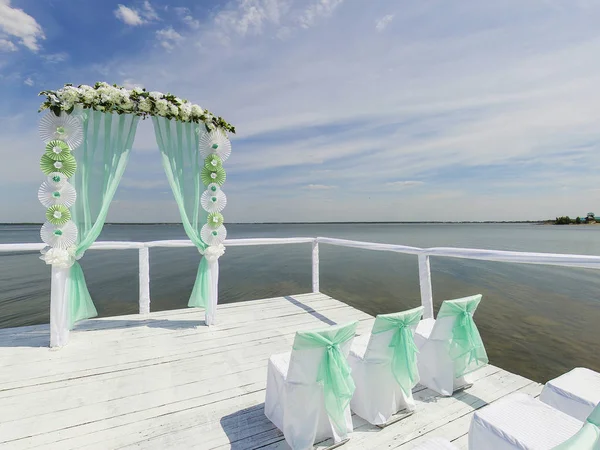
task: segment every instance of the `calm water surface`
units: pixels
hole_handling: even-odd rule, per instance
[[[492,364],[542,382],[579,365],[600,371],[600,357],[596,350],[600,336],[600,272],[589,269],[577,269],[476,261],[434,257],[431,262],[436,312],[442,300],[480,293],[484,298],[475,316]],[[425,247],[447,246],[491,249],[600,255],[600,226],[551,226],[503,224],[364,224],[323,225],[304,224],[300,225],[228,225],[230,238],[323,236]],[[320,245],[321,291],[370,314],[394,312],[420,305],[416,256],[393,254]],[[311,291],[310,244],[286,246],[230,247],[220,262],[220,304]],[[33,253],[0,254],[0,329],[49,322],[50,269]],[[138,309],[138,251],[97,251],[88,251],[81,262],[100,317],[136,313]],[[195,248],[164,249],[151,249],[151,306],[153,311],[186,307],[200,258]],[[186,238],[181,225],[106,225],[99,240],[143,241]],[[0,243],[39,242],[39,226],[0,226]]]

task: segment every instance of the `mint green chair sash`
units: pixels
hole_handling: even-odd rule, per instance
[[[324,356],[320,364],[316,381],[323,385],[325,408],[333,425],[341,436],[347,435],[347,429],[344,414],[354,393],[355,387],[351,374],[350,368],[340,346],[346,343],[354,337],[358,322],[356,321],[342,327],[333,327],[329,330],[296,333],[293,349],[298,350],[325,348]]]
[[[414,341],[413,332],[411,328],[416,326],[419,322],[423,313],[423,306],[403,312],[383,315],[377,315],[371,334],[377,334],[392,330],[396,330],[389,345],[392,350],[391,368],[394,378],[398,383],[405,395],[410,395],[413,387],[418,383],[419,379],[417,364],[417,358],[418,350]]]
[[[488,359],[483,342],[473,319],[473,315],[482,297],[481,294],[463,299],[448,301],[444,301],[438,314],[438,318],[448,317],[452,316],[456,318],[452,331],[452,335],[450,343],[450,356],[454,363],[455,377],[459,378],[487,364]]]
[[[589,416],[580,431],[568,440],[553,449],[554,450],[600,450],[600,404],[598,404]]]

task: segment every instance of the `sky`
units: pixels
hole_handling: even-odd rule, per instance
[[[454,0],[131,0],[0,0],[0,150],[4,162],[0,184],[6,194],[1,203],[0,222],[43,222],[44,208],[37,202],[37,190],[44,178],[38,163],[44,147],[38,136],[40,89],[59,89],[64,83],[91,84],[100,81],[173,93],[212,111],[237,127],[232,140],[232,155],[226,163],[228,205],[224,212],[226,222],[535,220],[600,211],[600,30],[600,1],[590,0]],[[177,209],[163,172],[150,120],[140,122],[129,163],[107,219],[114,222],[179,222]]]

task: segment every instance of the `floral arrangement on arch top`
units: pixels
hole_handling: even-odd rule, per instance
[[[104,112],[108,112],[120,114],[132,114],[144,117],[159,116],[186,122],[204,123],[208,132],[218,128],[235,134],[235,127],[226,122],[223,118],[215,116],[207,110],[197,105],[168,93],[164,94],[156,91],[148,92],[144,88],[136,87],[130,90],[117,85],[110,85],[104,82],[98,82],[94,86],[80,85],[76,87],[71,84],[67,84],[57,91],[47,90],[40,92],[39,96],[45,96],[46,100],[42,104],[39,111],[50,109],[59,117],[61,110],[69,114],[78,106]]]

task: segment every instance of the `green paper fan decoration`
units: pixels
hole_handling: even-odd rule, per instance
[[[213,212],[208,215],[207,220],[207,225],[210,227],[215,229],[220,227],[223,223],[224,222],[224,218],[222,214],[218,212]]]
[[[69,146],[63,141],[59,140],[51,140],[46,146],[46,155],[52,159],[56,161],[62,161],[66,159],[71,155]]]
[[[205,168],[213,172],[217,171],[218,169],[222,167],[222,162],[221,158],[217,155],[213,154],[208,156],[205,160],[204,165]]]
[[[40,163],[40,167],[44,174],[49,175],[54,172],[58,172],[64,174],[67,178],[71,178],[75,172],[77,165],[75,158],[71,155],[63,160],[61,161],[55,161],[46,154],[43,154]]]
[[[47,221],[56,226],[61,226],[67,223],[71,218],[71,214],[67,207],[63,205],[53,205],[48,208],[46,212],[46,217]]]
[[[201,173],[201,179],[204,185],[208,186],[214,182],[220,186],[224,183],[226,179],[226,175],[225,171],[222,167],[217,169],[216,171],[211,171],[204,167],[203,166]]]

